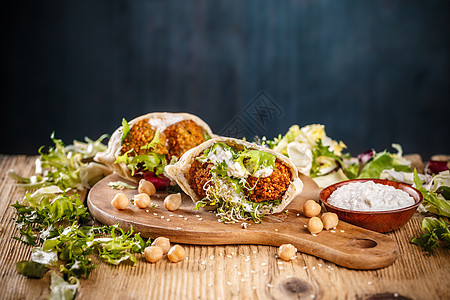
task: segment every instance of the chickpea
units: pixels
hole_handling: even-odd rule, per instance
[[[117,209],[121,210],[125,209],[128,205],[129,204],[129,200],[127,196],[123,193],[117,193],[111,202],[112,206],[116,208]]]
[[[175,194],[171,194],[166,197],[164,201],[164,206],[167,210],[172,211],[174,211],[178,209],[181,205],[181,194],[179,193]]]
[[[141,208],[145,208],[149,206],[150,202],[150,198],[148,194],[144,193],[141,193],[134,196],[134,202],[137,207]]]
[[[323,223],[324,228],[327,230],[334,228],[338,225],[339,220],[337,215],[336,213],[328,212],[326,213],[324,213],[321,217],[321,219]]]
[[[323,224],[320,218],[316,217],[313,217],[309,220],[308,225],[308,230],[309,230],[311,234],[317,234],[321,232],[323,228]]]
[[[161,248],[162,249],[164,254],[166,255],[170,248],[170,241],[168,238],[164,237],[157,237],[152,243],[153,246],[157,246]]]
[[[142,178],[139,182],[138,189],[138,193],[144,193],[148,195],[148,196],[152,196],[156,194],[156,189],[153,183],[147,180],[143,179]]]
[[[144,249],[144,256],[147,261],[151,263],[154,263],[160,260],[163,256],[163,251],[160,247],[156,246],[149,246]]]
[[[289,261],[295,258],[297,250],[293,245],[289,244],[284,244],[280,246],[278,250],[278,257],[285,261]]]
[[[168,258],[171,262],[175,263],[180,261],[185,257],[186,253],[183,247],[179,245],[175,245],[169,250],[168,254]]]
[[[321,207],[316,201],[312,200],[307,200],[309,201],[306,201],[303,207],[303,214],[307,217],[315,217],[319,215],[321,211]]]

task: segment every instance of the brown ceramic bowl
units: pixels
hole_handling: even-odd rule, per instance
[[[371,230],[382,233],[392,231],[401,227],[407,223],[410,219],[423,199],[422,194],[416,189],[407,184],[397,182],[388,180],[376,179],[356,179],[337,183],[327,187],[320,192],[320,200],[323,204],[328,212],[333,212],[337,214],[340,220]],[[415,204],[407,207],[394,210],[384,211],[354,211],[341,208],[330,205],[327,201],[330,195],[339,187],[353,182],[365,182],[368,181],[372,181],[376,183],[392,186],[397,189],[405,191],[415,200]]]

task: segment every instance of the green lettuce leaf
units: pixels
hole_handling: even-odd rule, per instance
[[[122,121],[122,131],[121,144],[123,144],[123,143],[130,133],[130,126],[128,122],[127,122],[125,118],[123,118]]]
[[[424,248],[428,253],[432,254],[435,247],[441,245],[446,247],[450,246],[450,224],[442,218],[439,220],[433,217],[425,217],[422,222],[422,231],[420,237],[415,237],[410,241],[413,243]]]
[[[411,172],[411,168],[409,166],[396,163],[392,155],[386,151],[378,153],[374,156],[372,160],[367,163],[362,169],[357,177],[358,178],[379,178],[382,171],[386,169],[393,169],[396,171]]]
[[[422,204],[429,212],[446,217],[450,217],[450,200],[446,200],[444,197],[440,197],[437,193],[426,190],[423,186],[423,182],[420,179],[417,173],[417,170],[414,170],[414,184],[417,190],[421,192],[423,196],[423,200]]]
[[[74,299],[75,295],[80,284],[78,279],[73,277],[69,278],[66,282],[62,277],[58,276],[55,272],[52,272],[51,277],[51,283],[50,287],[51,293],[48,300],[70,300]]]

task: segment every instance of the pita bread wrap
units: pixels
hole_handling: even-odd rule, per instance
[[[281,154],[264,147],[238,139],[222,137],[217,137],[203,143],[198,146],[191,149],[183,154],[179,161],[175,164],[166,166],[165,170],[168,176],[175,180],[184,192],[190,196],[195,203],[203,200],[190,185],[190,169],[196,159],[205,161],[204,150],[211,152],[215,150],[207,150],[219,143],[223,143],[238,151],[242,151],[243,149],[260,151],[274,155],[273,162],[275,159],[290,170],[290,181],[282,197],[271,203],[267,201],[261,203],[248,201],[246,194],[244,193],[239,194],[239,199],[232,198],[231,202],[240,201],[241,207],[248,212],[255,212],[255,205],[259,215],[264,214],[268,214],[281,212],[303,188],[303,184],[298,176],[298,172],[294,164],[285,156]],[[233,221],[242,220],[240,217],[227,216],[224,221]],[[224,192],[226,193],[235,189],[230,184],[228,186],[229,191]],[[228,167],[227,172],[229,172],[230,167],[233,163],[228,160]],[[270,176],[271,175],[261,175],[261,178]],[[249,175],[256,176],[255,172]],[[206,159],[206,162],[211,163],[211,161]],[[206,206],[210,205],[206,202]]]
[[[121,126],[115,130],[108,143],[108,147],[106,151],[97,154],[94,158],[95,161],[102,163],[109,167],[113,172],[124,178],[137,183],[142,178],[131,175],[133,174],[129,166],[125,162],[115,163],[118,157],[122,155],[122,144],[123,126]],[[149,113],[138,117],[128,122],[130,128],[135,124],[141,121],[148,119],[148,123],[156,130],[162,132],[168,127],[176,123],[187,120],[191,120],[200,127],[205,136],[213,137],[215,136],[208,125],[203,120],[196,116],[188,113],[178,113],[157,112],[153,113]]]

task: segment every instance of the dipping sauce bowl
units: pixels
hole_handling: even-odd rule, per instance
[[[423,200],[422,194],[418,190],[407,184],[388,180],[376,179],[355,179],[337,183],[324,188],[320,193],[320,201],[328,212],[333,212],[337,214],[340,220],[347,222],[360,227],[382,233],[392,231],[403,226],[409,221],[419,205]],[[406,192],[413,198],[415,202],[413,205],[393,210],[375,211],[356,211],[340,208],[329,204],[327,200],[335,190],[344,185],[354,182],[366,182],[371,181],[379,184],[388,185]]]

